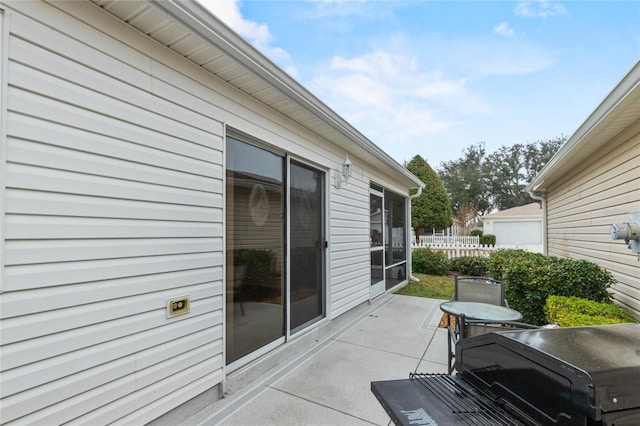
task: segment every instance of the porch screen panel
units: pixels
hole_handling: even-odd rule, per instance
[[[406,262],[407,256],[406,233],[406,198],[387,190],[384,191],[385,209],[387,213],[385,247],[386,266],[385,273],[385,287],[387,290],[402,282],[406,279]]]

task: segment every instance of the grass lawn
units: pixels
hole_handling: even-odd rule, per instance
[[[419,283],[411,282],[396,292],[396,294],[412,296],[447,300],[451,299],[454,292],[454,278],[446,276],[436,276],[416,273],[412,274],[421,281]]]

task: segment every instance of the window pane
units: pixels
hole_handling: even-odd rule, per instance
[[[300,163],[291,160],[290,173],[290,313],[290,330],[301,328],[320,318],[324,315],[324,231],[324,218],[323,193],[324,173]]]
[[[284,206],[284,159],[280,156],[229,137],[227,141],[226,236],[227,274],[226,325],[227,329],[226,350],[228,364],[275,340],[284,335],[284,276],[283,272],[284,234],[283,212]]]

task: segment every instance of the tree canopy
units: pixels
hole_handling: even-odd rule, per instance
[[[406,164],[406,168],[421,180],[426,185],[421,195],[413,199],[411,204],[412,214],[412,226],[417,230],[420,228],[427,228],[444,229],[452,225],[452,212],[451,205],[447,191],[444,186],[438,175],[420,155],[416,155]]]
[[[509,146],[503,146],[497,151],[487,155],[484,142],[479,143],[464,150],[461,158],[441,163],[438,174],[448,193],[455,216],[465,211],[465,217],[469,215],[469,209],[475,209],[477,215],[485,215],[496,209],[502,210],[530,203],[532,199],[524,191],[527,185],[549,160],[566,140],[566,137],[563,136],[548,140],[542,140],[525,144],[516,144]]]

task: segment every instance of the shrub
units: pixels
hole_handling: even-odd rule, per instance
[[[469,234],[471,236],[477,236],[482,237],[483,233],[483,231],[484,230],[475,228],[476,229],[472,229]]]
[[[483,257],[461,256],[463,257],[458,257],[451,260],[451,270],[459,273],[464,275],[479,276],[486,275],[489,270],[489,260]]]
[[[490,261],[492,275],[496,279],[504,280],[506,284],[505,293],[511,307],[521,312],[525,322],[539,325],[545,323],[544,305],[549,295],[568,296],[573,296],[596,301],[609,301],[609,295],[607,290],[614,281],[611,274],[596,264],[585,260],[576,260],[545,256],[537,253],[530,253],[519,250],[503,250],[492,254]]]
[[[489,262],[489,272],[492,277],[497,280],[504,280],[504,267],[505,263],[516,262],[520,259],[525,259],[533,254],[523,250],[503,249],[490,253]]]
[[[565,327],[636,322],[636,320],[611,302],[598,302],[576,297],[549,296],[545,304],[544,311],[548,323],[557,323],[561,326]]]
[[[450,263],[445,252],[441,251],[432,250],[429,248],[421,248],[413,250],[412,254],[412,267],[414,272],[433,275],[447,275],[450,270]]]
[[[480,240],[480,244],[487,246],[495,246],[496,242],[496,236],[492,234],[485,234],[481,236]]]

